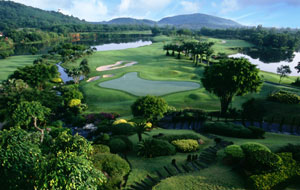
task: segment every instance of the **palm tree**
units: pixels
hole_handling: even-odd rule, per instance
[[[68,76],[73,78],[75,84],[78,84],[80,80],[80,78],[82,74],[82,70],[78,67],[79,68],[67,69],[64,71],[66,72]]]
[[[80,67],[79,67],[82,73],[84,78],[87,77],[87,76],[90,72],[90,68],[88,66],[88,61],[85,59],[83,59],[80,64]]]
[[[148,129],[146,120],[143,118],[136,118],[134,119],[135,123],[135,132],[137,133],[139,141],[140,143],[142,140],[142,135],[145,134],[147,135],[147,131]]]

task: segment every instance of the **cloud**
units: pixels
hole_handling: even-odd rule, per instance
[[[223,0],[221,4],[221,13],[225,14],[226,13],[238,10],[239,9],[239,5],[237,1],[238,0]]]
[[[128,10],[132,2],[131,0],[121,0],[121,2],[119,6],[119,10],[120,12],[124,12]]]
[[[183,9],[184,12],[189,13],[194,13],[199,12],[200,8],[200,4],[197,2],[185,1],[181,1],[180,4],[182,5]]]

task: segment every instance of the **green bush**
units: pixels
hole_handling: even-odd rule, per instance
[[[174,134],[176,135],[165,135],[158,137],[159,139],[169,141],[167,142],[171,142],[177,140],[190,139],[197,140],[201,139],[198,135],[194,134],[184,134],[178,135]]]
[[[269,190],[273,189],[278,185],[296,176],[300,177],[300,167],[292,157],[292,153],[281,153],[277,155],[280,156],[282,160],[282,166],[276,172],[266,173],[256,175],[252,175],[249,180],[249,184],[251,189],[256,190]]]
[[[246,156],[251,154],[256,151],[262,150],[263,151],[271,152],[271,150],[267,147],[266,146],[259,143],[251,142],[247,142],[249,143],[245,143],[241,145],[241,147],[243,150],[243,151],[246,155]]]
[[[189,121],[194,121],[196,120],[204,122],[207,120],[207,113],[205,111],[198,109],[184,109],[186,110],[179,111],[175,113],[172,113],[173,116],[172,119],[174,122]]]
[[[250,129],[252,132],[254,138],[264,138],[265,131],[262,129],[254,126],[251,126],[247,128]]]
[[[149,138],[142,141],[142,142],[138,144],[138,156],[142,156],[151,158],[152,157],[162,156],[173,155],[176,153],[176,148],[171,144],[167,141],[156,139]]]
[[[269,94],[268,100],[281,103],[290,104],[299,104],[300,102],[300,96],[296,94],[284,91],[281,91],[280,89],[280,91],[273,93],[270,95]]]
[[[179,152],[194,152],[198,150],[199,149],[199,145],[197,140],[189,139],[184,139],[182,140],[175,140],[171,142],[176,148]]]
[[[134,134],[134,128],[131,123],[120,123],[116,125],[110,125],[106,124],[99,126],[96,132],[97,134],[104,133],[112,133],[112,135],[130,135]]]
[[[297,145],[289,144],[285,146],[280,148],[278,151],[279,153],[284,152],[288,152],[292,153],[293,157],[293,159],[297,161],[298,162],[300,162],[300,144]]]
[[[103,189],[119,189],[121,183],[122,183],[124,176],[128,174],[130,170],[130,167],[126,160],[122,159],[119,155],[115,154],[106,153],[104,154],[95,154],[93,157],[93,163],[96,169],[105,172],[109,175],[109,179],[107,183],[104,185]]]
[[[245,156],[242,148],[238,145],[229,145],[231,146],[227,146],[224,151],[225,151],[226,156],[232,157],[234,159],[241,159],[245,157],[243,156]]]
[[[254,172],[257,173],[267,172],[267,173],[276,171],[281,167],[282,163],[282,159],[278,155],[268,151],[262,150],[258,150],[253,152],[246,157],[247,167]]]
[[[208,123],[205,123],[204,128],[203,126],[203,131],[207,133],[211,133],[213,134],[231,137],[244,138],[253,138],[253,134],[251,130],[241,125],[236,124],[232,123],[216,122],[212,123],[212,122]]]
[[[94,148],[93,152],[93,155],[101,153],[110,153],[110,149],[107,145],[97,144],[98,145],[93,145],[93,150]]]
[[[150,121],[154,120],[158,117],[162,117],[164,113],[166,113],[168,110],[168,105],[166,101],[159,97],[153,96],[148,96],[150,95],[143,97],[139,98],[135,101],[131,107],[132,113],[135,117],[142,117]]]
[[[125,136],[121,136],[121,135],[119,136],[115,136],[112,138],[111,139],[108,144],[110,148],[112,153],[124,153],[132,150],[133,145],[131,141]]]

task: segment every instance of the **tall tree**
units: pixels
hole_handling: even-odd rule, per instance
[[[292,72],[289,66],[287,65],[281,65],[281,66],[277,68],[277,72],[280,76],[279,85],[284,77],[288,77],[288,75],[292,73]]]
[[[221,113],[225,114],[234,96],[242,96],[250,92],[258,92],[262,83],[262,81],[258,74],[259,70],[246,59],[241,58],[237,59],[229,58],[231,59],[226,59],[222,60],[218,63],[206,68],[205,69],[203,78],[201,80],[206,90],[216,95],[220,98],[221,106]]]
[[[87,59],[83,59],[80,64],[80,69],[82,73],[84,78],[88,77],[87,76],[90,72],[90,68],[89,68]]]

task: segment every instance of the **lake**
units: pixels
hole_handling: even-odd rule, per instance
[[[294,57],[291,62],[290,62],[286,60],[282,61],[274,62],[267,63],[260,60],[262,59],[258,58],[253,58],[248,55],[242,53],[238,53],[233,55],[228,56],[234,58],[247,58],[252,64],[257,65],[257,66],[260,70],[275,73],[277,73],[277,68],[281,66],[282,65],[289,65],[292,72],[290,75],[291,76],[298,76],[300,75],[295,68],[295,66],[297,66],[300,61],[300,52],[295,52],[294,55]]]

